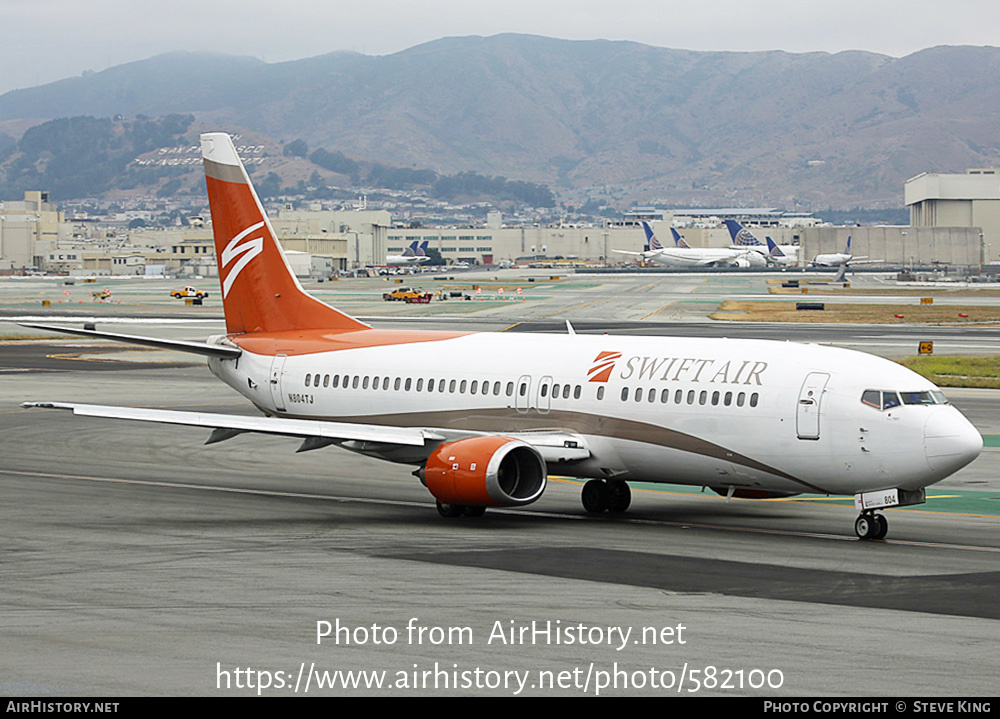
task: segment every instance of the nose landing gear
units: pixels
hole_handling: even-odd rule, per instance
[[[884,515],[871,511],[865,511],[855,520],[855,531],[859,539],[866,540],[880,540],[885,538],[888,528],[888,523]]]

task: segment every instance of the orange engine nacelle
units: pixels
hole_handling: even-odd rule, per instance
[[[545,462],[538,450],[523,441],[501,436],[487,436],[464,439],[440,445],[429,457],[420,476],[432,495],[442,504],[477,506],[520,506],[536,501],[544,491],[547,475]]]

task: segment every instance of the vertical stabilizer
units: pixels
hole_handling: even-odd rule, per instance
[[[734,220],[724,220],[723,222],[731,236],[731,241],[732,245],[741,246],[763,246],[763,244],[747,229],[738,222]]]
[[[207,133],[200,136],[227,330],[231,333],[273,332],[301,329],[326,329],[341,331],[369,328],[364,324],[309,296],[299,284],[285,258],[272,228],[229,135],[222,133]]]
[[[644,221],[641,222],[647,240],[648,248],[650,252],[658,251],[664,249],[662,245],[656,237],[648,223]]]
[[[671,232],[676,246],[681,249],[690,249],[690,245],[686,241],[675,228],[671,228]]]

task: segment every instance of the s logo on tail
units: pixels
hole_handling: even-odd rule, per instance
[[[244,267],[263,251],[263,235],[253,238],[242,244],[239,243],[248,235],[264,227],[265,222],[261,221],[241,232],[230,240],[225,247],[221,256],[221,263],[224,268],[242,254],[238,261],[230,268],[223,281],[222,287],[223,291],[223,298],[227,297],[232,285]]]

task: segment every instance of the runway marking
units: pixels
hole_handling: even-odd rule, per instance
[[[214,486],[146,480],[126,479],[0,469],[0,475],[4,475],[63,480],[75,480],[163,488],[175,488],[235,494],[284,498],[318,500],[341,503],[349,503],[429,509],[432,505],[427,502],[334,496],[308,493]],[[685,521],[650,519],[622,516],[602,518],[593,516],[531,510],[529,515],[555,519],[582,521],[603,521],[644,526],[666,526],[781,536],[802,537],[854,542],[860,541],[853,536],[801,531],[710,524]],[[908,540],[878,540],[883,543],[909,546],[1000,553],[1000,547],[991,547]],[[525,518],[529,514],[521,510],[490,507],[491,512]],[[554,481],[569,483],[566,479]],[[649,492],[657,490],[638,490]]]
[[[668,307],[677,303],[675,302],[669,302],[658,309],[643,316],[639,318],[639,322],[646,319],[661,312]]]
[[[609,297],[584,303],[534,318],[536,320],[543,319],[567,312],[584,307],[612,300],[617,298],[617,296]]]
[[[758,503],[762,502],[781,503],[830,502],[826,506],[834,506],[848,508],[853,508],[853,498],[841,496],[815,497],[797,497],[762,498],[754,499],[737,497],[727,498],[727,501]],[[887,507],[883,511],[898,511],[949,516],[957,516],[998,520],[996,515],[975,513],[955,512],[919,508],[908,506],[906,507]],[[719,497],[701,492],[681,492],[643,487],[637,487],[630,485],[631,492],[641,492],[698,498],[715,501]],[[576,479],[550,476],[549,481],[577,486],[581,486],[586,482]],[[962,498],[962,495],[943,494],[926,496],[928,500],[937,499]]]

